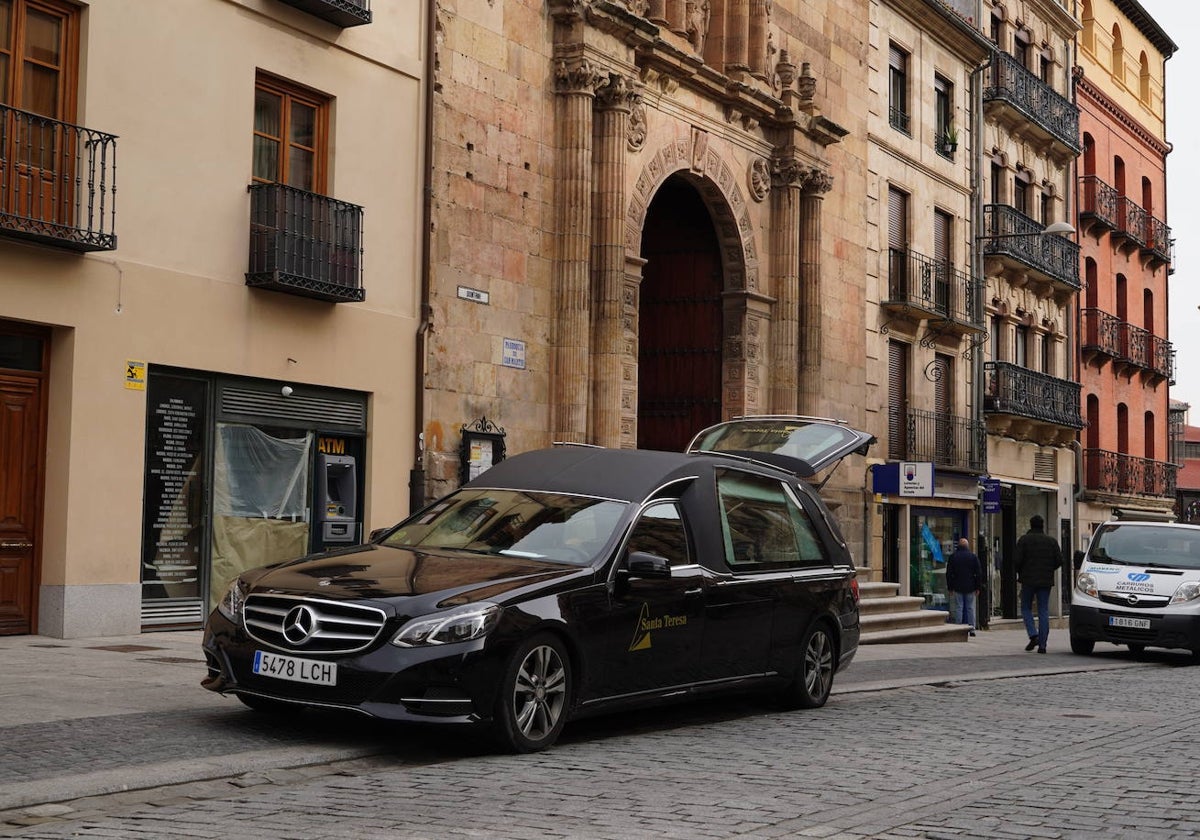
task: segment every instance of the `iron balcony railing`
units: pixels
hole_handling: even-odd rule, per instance
[[[1119,329],[1122,322],[1115,316],[1096,308],[1085,308],[1080,311],[1081,319],[1081,349],[1085,354],[1098,353],[1113,358],[1120,358],[1121,352]]]
[[[915,409],[892,407],[889,428],[902,431],[903,437],[893,449],[903,450],[890,453],[893,458],[918,461],[929,461],[942,468],[976,472],[983,472],[986,467],[986,430],[983,424],[969,418]]]
[[[1178,466],[1174,464],[1105,450],[1089,448],[1083,450],[1083,478],[1086,489],[1097,492],[1170,498],[1175,497]]]
[[[946,131],[934,131],[932,144],[935,151],[938,155],[950,161],[954,160],[956,149],[957,151],[957,140],[952,141],[947,138]]]
[[[1145,210],[1128,197],[1121,197],[1118,202],[1118,221],[1116,235],[1134,244],[1140,248],[1145,246],[1147,241],[1147,221],[1149,217]]]
[[[1080,178],[1080,206],[1079,213],[1081,220],[1090,222],[1107,230],[1113,230],[1118,224],[1118,201],[1120,197],[1116,189],[1094,175],[1085,175]]]
[[[1084,427],[1080,414],[1080,384],[1005,362],[990,361],[984,363],[985,387],[984,409],[987,413],[1011,415],[1076,429]]]
[[[1147,339],[1151,336],[1147,330],[1122,321],[1118,326],[1119,357],[1123,360],[1137,368],[1146,369],[1150,368],[1149,348]]]
[[[1077,154],[1081,150],[1079,130],[1079,111],[1077,106],[1061,95],[1007,53],[996,51],[993,55],[987,84],[983,92],[983,102],[1000,101],[1009,105],[1068,149]]]
[[[115,250],[116,136],[67,123],[0,104],[0,236],[16,238],[80,252]]]
[[[907,134],[910,132],[910,115],[906,111],[894,106],[889,106],[889,122],[891,126]]]
[[[1169,384],[1174,385],[1175,375],[1174,371],[1175,351],[1170,341],[1154,335],[1148,335],[1147,339],[1149,348],[1147,354],[1149,362],[1149,370],[1155,375],[1167,380]]]
[[[984,207],[983,231],[982,236],[984,255],[1007,257],[1040,274],[1053,283],[1074,291],[1080,290],[1079,269],[1080,246],[1069,239],[1056,235],[1041,235],[1045,227],[1011,206],[1000,204],[991,204]]]
[[[916,310],[933,320],[953,323],[981,330],[984,323],[983,288],[982,280],[945,263],[933,259],[910,249],[889,248],[888,287],[886,305]]]
[[[249,269],[246,275],[247,285],[335,302],[356,302],[366,299],[361,281],[363,207],[277,183],[251,184],[251,225]]]
[[[1171,229],[1163,221],[1147,214],[1145,243],[1143,247],[1143,253],[1147,255],[1154,264],[1153,268],[1171,262],[1172,255],[1171,248]]]
[[[286,4],[302,10],[314,16],[341,27],[346,28],[370,23],[372,19],[369,0],[280,0]]]

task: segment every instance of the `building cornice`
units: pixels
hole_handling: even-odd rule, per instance
[[[1172,150],[1172,146],[1152,133],[1126,110],[1114,101],[1100,88],[1083,74],[1077,77],[1077,93],[1085,97],[1110,116],[1132,134],[1158,154],[1164,157]]]
[[[1146,11],[1137,0],[1113,0],[1114,4],[1151,43],[1154,47],[1160,51],[1164,58],[1169,58],[1177,51],[1178,47],[1158,24]]]

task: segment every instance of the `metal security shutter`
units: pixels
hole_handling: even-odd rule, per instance
[[[896,341],[889,341],[889,415],[888,419],[889,441],[889,456],[892,460],[907,458],[907,409],[909,345]]]
[[[273,386],[242,383],[218,382],[217,416],[219,420],[331,431],[366,432],[366,396],[350,392],[334,392],[327,389],[312,389],[298,384],[287,397]]]
[[[889,248],[904,250],[907,246],[907,239],[908,195],[904,192],[893,187],[888,188],[888,242]]]

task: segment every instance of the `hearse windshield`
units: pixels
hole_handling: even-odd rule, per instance
[[[405,522],[383,540],[382,544],[393,547],[444,548],[479,553],[552,560],[581,566],[590,564],[608,542],[627,507],[626,503],[564,494],[482,488],[461,490],[443,499]]]

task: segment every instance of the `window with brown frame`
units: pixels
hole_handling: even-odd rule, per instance
[[[329,98],[276,77],[260,73],[256,80],[254,122],[253,179],[254,183],[280,183],[314,193],[323,193],[325,189],[328,145]]]

